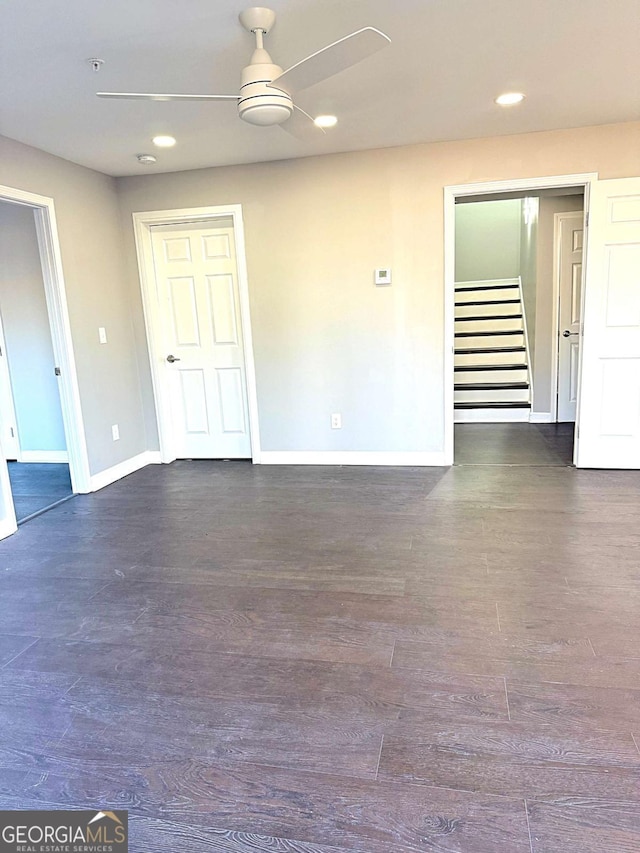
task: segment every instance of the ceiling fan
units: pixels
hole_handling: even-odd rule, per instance
[[[256,47],[249,64],[242,71],[239,94],[184,94],[116,92],[98,92],[97,96],[103,98],[164,101],[236,101],[240,118],[253,125],[266,126],[286,124],[283,128],[295,134],[296,126],[300,120],[306,125],[315,120],[293,102],[292,94],[326,79],[360,62],[390,43],[389,37],[373,27],[362,28],[330,44],[296,63],[286,70],[275,64],[263,45],[263,38],[273,27],[276,15],[273,10],[262,7],[252,7],[241,13],[239,19],[244,28],[255,35]]]

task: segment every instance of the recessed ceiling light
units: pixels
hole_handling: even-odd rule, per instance
[[[314,124],[321,128],[330,128],[335,126],[338,120],[336,116],[330,115],[319,115],[314,120]]]
[[[513,105],[519,103],[524,100],[525,97],[523,93],[511,92],[502,94],[495,99],[495,103],[502,106],[506,106]]]
[[[158,159],[154,155],[148,154],[140,154],[136,155],[138,162],[144,165],[152,165],[156,163]]]
[[[174,137],[167,135],[160,135],[153,137],[152,141],[156,146],[166,148],[172,147],[176,144],[176,140]]]

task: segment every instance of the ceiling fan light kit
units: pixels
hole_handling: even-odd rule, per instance
[[[252,7],[241,13],[239,19],[242,26],[255,36],[256,46],[249,64],[242,71],[239,95],[138,93],[128,92],[99,92],[97,97],[137,100],[170,101],[174,100],[215,101],[236,101],[239,115],[244,122],[259,126],[284,125],[284,129],[296,135],[298,119],[314,128],[314,119],[294,103],[293,93],[316,84],[360,62],[390,43],[389,37],[375,28],[367,27],[350,34],[319,50],[285,70],[275,63],[264,47],[263,40],[275,23],[275,11],[262,7]],[[323,127],[316,125],[323,132]]]
[[[242,25],[256,37],[256,48],[251,58],[250,64],[243,69],[241,76],[241,84],[238,110],[240,118],[253,125],[266,126],[280,124],[290,118],[293,111],[293,102],[290,94],[283,90],[269,88],[269,84],[283,73],[283,69],[274,63],[263,45],[263,36],[269,32],[275,21],[275,13],[268,8],[253,7],[240,14],[239,18]]]

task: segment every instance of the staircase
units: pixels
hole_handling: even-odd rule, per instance
[[[530,375],[526,327],[520,278],[472,282],[458,282],[455,286],[455,328],[454,393],[455,422],[485,422],[528,421],[531,405]]]

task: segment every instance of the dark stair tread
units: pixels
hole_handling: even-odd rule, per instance
[[[498,347],[474,348],[456,349],[454,354],[472,354],[495,353],[518,352],[525,352],[525,346],[517,346],[513,347]]]
[[[519,304],[521,300],[519,299],[490,300],[475,301],[461,302],[456,302],[455,305],[456,307],[467,306],[490,305],[515,304]]]
[[[473,337],[480,336],[484,337],[488,336],[505,335],[510,335],[523,334],[523,329],[519,329],[515,330],[499,330],[483,331],[461,332],[455,332],[454,337]]]
[[[525,390],[529,388],[529,383],[525,381],[521,382],[490,382],[454,383],[454,390],[471,390],[475,391],[482,390],[490,391],[497,390]]]
[[[518,314],[498,315],[494,315],[455,317],[455,322],[462,322],[484,320],[497,320],[520,319],[524,316],[520,313]]]
[[[495,290],[517,288],[519,284],[515,283],[513,284],[491,285],[468,287],[458,287],[454,288],[454,292],[471,292],[481,290]]]
[[[508,370],[527,370],[527,364],[490,364],[488,365],[458,365],[454,367],[454,372],[463,371]]]
[[[531,403],[525,402],[516,402],[502,401],[500,402],[487,402],[483,403],[479,402],[460,402],[454,403],[454,408],[457,409],[531,409]]]

